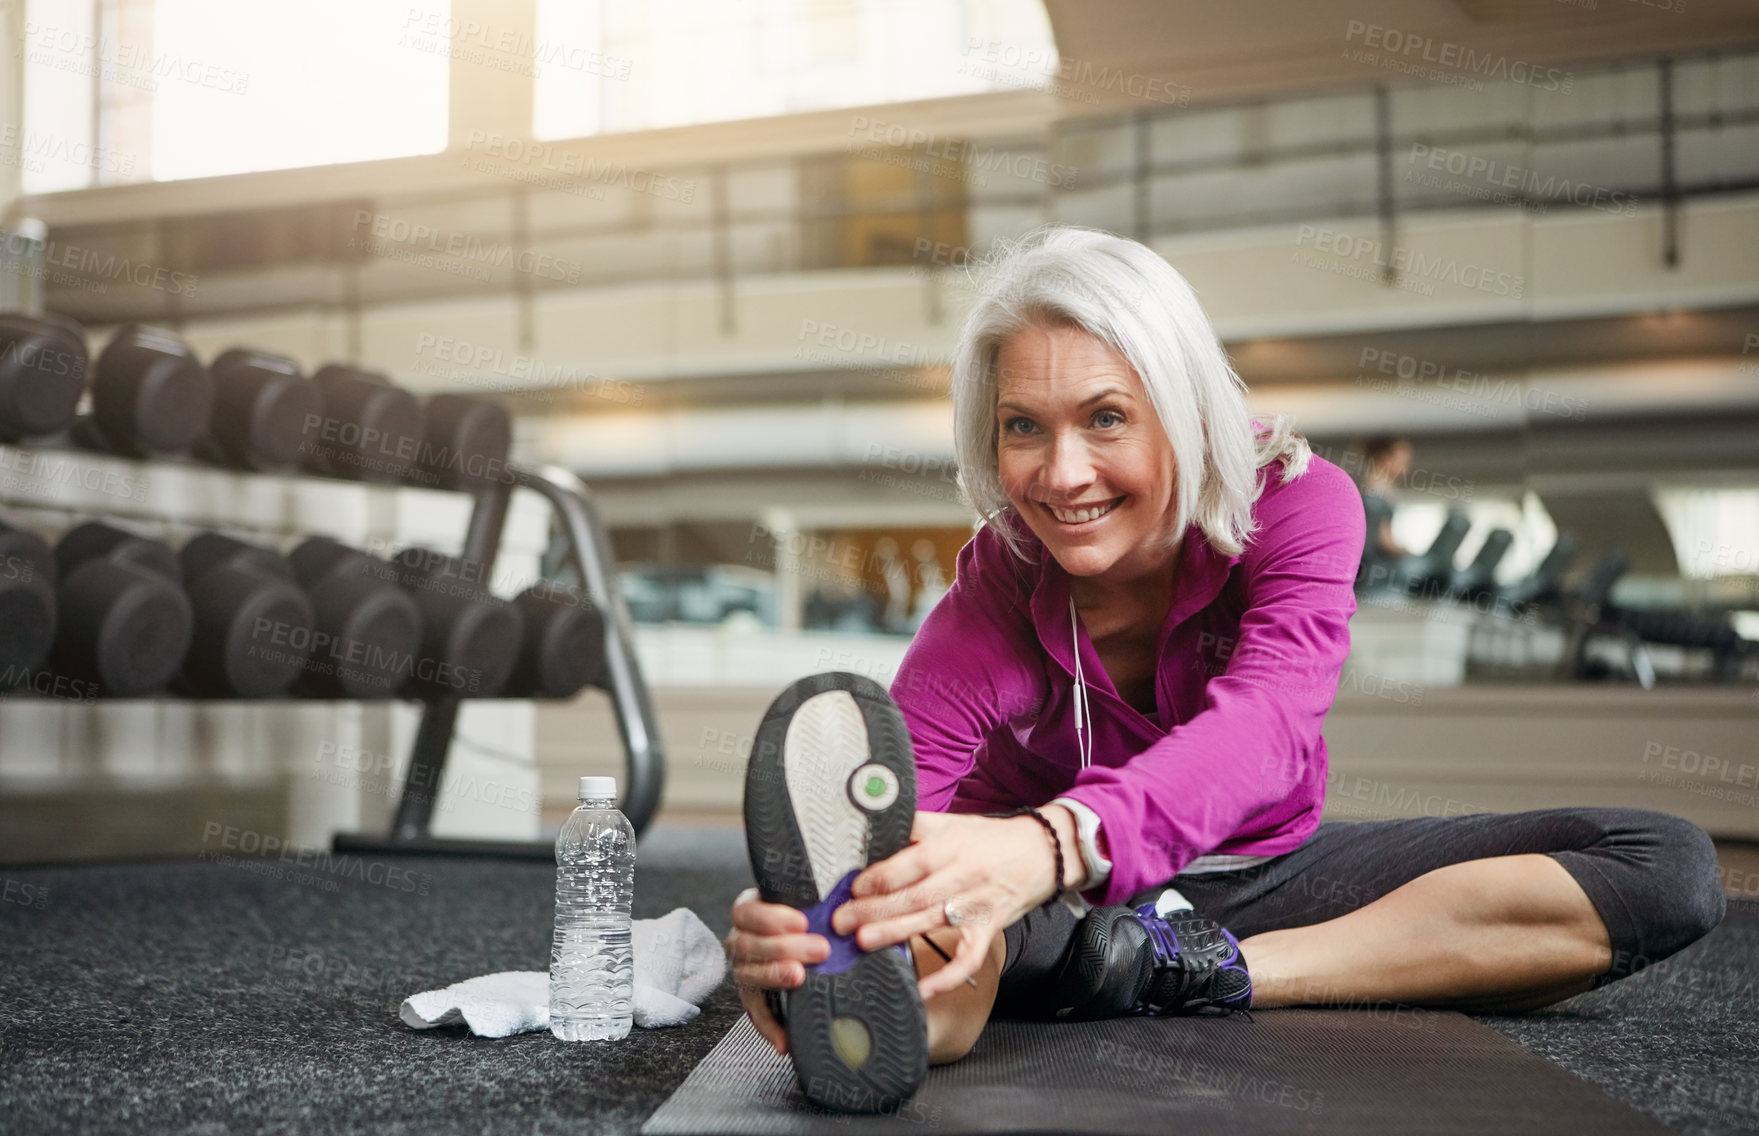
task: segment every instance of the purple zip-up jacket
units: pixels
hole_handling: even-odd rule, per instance
[[[1303,475],[1284,485],[1280,460],[1258,470],[1263,490],[1252,510],[1260,526],[1241,556],[1223,557],[1193,525],[1181,545],[1174,596],[1160,633],[1153,718],[1122,700],[1084,630],[1079,643],[1092,723],[1091,765],[1082,770],[1075,728],[1069,576],[1014,512],[1008,516],[1032,559],[1023,563],[986,526],[961,550],[952,588],[930,612],[907,651],[890,690],[909,728],[916,759],[920,810],[959,813],[999,812],[1064,796],[1090,807],[1099,818],[1113,870],[1090,903],[1121,903],[1148,886],[1164,883],[1201,854],[1278,854],[1298,848],[1319,824],[1328,764],[1321,729],[1348,652],[1354,578],[1366,536],[1359,490],[1340,468],[1315,456]]]

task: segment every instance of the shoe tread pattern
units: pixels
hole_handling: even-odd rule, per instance
[[[845,1112],[869,1112],[892,1108],[919,1087],[927,1072],[927,1023],[913,966],[904,954],[890,948],[870,953],[841,975],[809,973],[806,984],[786,992],[782,1001],[791,1057],[801,1088],[814,1103]],[[797,809],[789,796],[786,769],[790,724],[809,700],[831,691],[847,691],[860,711],[866,732],[864,761],[883,764],[897,776],[899,791],[895,804],[876,813],[866,813],[867,835],[852,863],[836,865],[836,880],[848,870],[884,859],[909,845],[916,800],[914,761],[907,728],[889,694],[874,681],[842,671],[805,677],[778,695],[756,732],[746,780],[745,815],[748,852],[762,899],[805,909],[822,899],[798,812],[810,816],[814,808]],[[859,1071],[846,1066],[832,1043],[832,1020],[841,1015],[856,1017],[870,1030],[871,1056]],[[845,779],[839,778],[834,791],[845,793]]]
[[[860,676],[835,673],[810,676],[791,684],[774,699],[756,731],[747,768],[744,799],[744,815],[749,858],[762,900],[805,909],[822,899],[809,864],[806,843],[796,821],[795,810],[787,792],[785,760],[788,729],[795,713],[808,699],[833,690],[851,690],[852,684],[836,681],[841,678],[856,679]]]
[[[829,878],[837,879],[848,870],[888,858],[908,845],[914,820],[915,764],[906,725],[886,690],[870,679],[847,672],[830,672],[806,677],[790,685],[772,703],[755,735],[746,776],[744,808],[748,853],[761,897],[767,902],[785,903],[804,910],[822,898],[787,788],[785,765],[789,727],[797,711],[809,700],[827,692],[843,690],[852,696],[866,725],[869,760],[888,766],[899,782],[898,805],[868,816],[868,835],[864,852]]]
[[[852,869],[867,863],[869,816],[849,799],[847,785],[853,772],[867,761],[868,741],[865,720],[853,698],[844,690],[821,693],[801,704],[788,723],[783,744],[783,770],[796,828],[804,840],[815,893],[822,898]]]
[[[916,793],[915,763],[908,731],[901,714],[888,695],[874,684],[878,697],[855,695],[866,724],[869,762],[884,765],[896,776],[899,788],[897,804],[869,816],[869,835],[866,863],[870,864],[890,857],[909,845],[914,824]]]
[[[810,975],[807,984],[790,992],[790,1048],[801,1089],[815,1104],[845,1112],[862,1113],[892,1110],[918,1088],[927,1074],[926,1011],[917,993],[914,969],[897,951],[889,949],[870,953],[849,970],[837,975]],[[840,1016],[854,1017],[865,1025],[871,1037],[870,1056],[860,1069],[850,1068],[832,1044],[832,1020]]]

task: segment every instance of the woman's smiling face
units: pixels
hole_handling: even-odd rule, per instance
[[[998,464],[1001,482],[1014,506],[1067,573],[1099,583],[1123,584],[1167,569],[1175,554],[1166,540],[1174,523],[1176,471],[1172,448],[1137,374],[1123,357],[1091,334],[1072,326],[1027,326],[1006,341],[996,356]]]

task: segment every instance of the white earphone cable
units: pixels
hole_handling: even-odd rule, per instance
[[[1074,673],[1075,683],[1074,696],[1076,720],[1075,727],[1082,768],[1086,770],[1091,765],[1092,730],[1079,643],[1079,636],[1075,603],[1071,594],[1070,601],[1071,629],[1071,645],[1074,658]]]

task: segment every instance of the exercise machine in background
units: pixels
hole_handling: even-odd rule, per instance
[[[1468,564],[1456,568],[1456,560],[1471,524],[1464,510],[1450,510],[1434,540],[1424,552],[1395,557],[1384,554],[1376,537],[1392,512],[1384,498],[1369,496],[1364,499],[1368,537],[1356,579],[1356,592],[1364,601],[1384,604],[1410,602],[1470,608],[1492,623],[1537,622],[1561,631],[1565,639],[1561,657],[1548,677],[1572,681],[1629,680],[1651,689],[1658,679],[1650,647],[1663,646],[1707,653],[1710,678],[1727,683],[1741,680],[1749,664],[1759,660],[1759,644],[1740,636],[1729,617],[1676,609],[1648,610],[1619,605],[1612,600],[1613,589],[1630,567],[1628,551],[1619,547],[1606,548],[1574,589],[1563,583],[1579,554],[1575,536],[1563,532],[1528,576],[1499,587],[1494,574],[1514,540],[1506,528],[1489,531]]]

